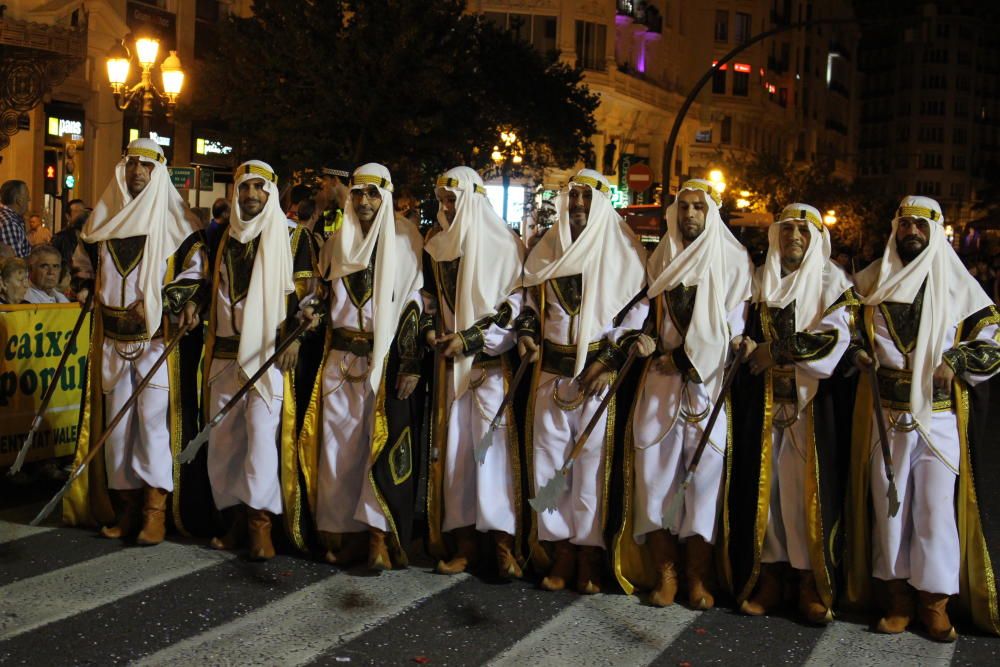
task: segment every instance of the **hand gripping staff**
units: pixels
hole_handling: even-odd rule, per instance
[[[874,354],[870,352],[873,363],[865,370],[870,382],[876,423],[878,430],[885,474],[888,481],[887,499],[888,505],[888,517],[895,517],[899,511],[900,503],[895,482],[887,430],[884,416],[881,406],[877,372]]]
[[[303,319],[300,323],[276,348],[274,353],[258,369],[249,379],[230,399],[223,407],[201,430],[187,445],[178,457],[178,461],[183,464],[191,462],[197,455],[200,449],[208,440],[210,430],[218,425],[232,409],[246,394],[250,392],[256,383],[291,343],[295,341],[310,326],[311,320]]]
[[[487,451],[492,444],[495,431],[499,428],[501,419],[504,412],[510,403],[528,368],[531,364],[526,359],[522,359],[498,410],[495,415],[482,439],[477,442],[474,448],[474,456],[476,461],[481,465],[485,463],[486,455]]]
[[[567,489],[567,475],[575,460],[579,457],[585,443],[592,433],[637,357],[637,348],[633,343],[627,358],[586,427],[575,443],[563,467],[537,491],[536,496],[528,501],[535,512],[550,511],[555,510],[559,498]],[[642,333],[648,335],[651,326],[647,325]]]
[[[41,404],[33,420],[26,438],[8,474],[13,476],[21,469],[26,455],[30,448],[34,437],[42,422],[42,418],[47,409],[68,360],[71,350],[75,349],[75,343],[79,332],[86,316],[91,310],[93,302],[93,292],[91,289],[88,294],[71,333],[65,344],[62,355],[42,399]]]
[[[107,425],[100,439],[92,447],[80,465],[75,469],[59,492],[46,504],[35,518],[29,523],[33,526],[37,526],[49,516],[77,478],[84,472],[89,464],[101,449],[118,424],[135,404],[144,389],[151,381],[159,369],[167,359],[169,355],[188,331],[190,327],[186,326],[179,329],[166,346],[149,371],[141,380],[133,393],[114,417]]]
[[[725,402],[725,395],[729,390],[740,367],[745,360],[745,348],[741,345],[734,360],[726,371],[723,383],[720,392],[701,436],[690,465],[680,487],[673,496],[662,518],[662,524],[664,528],[676,534],[679,528],[680,511],[686,491],[692,480],[704,451],[710,438],[710,435]]]

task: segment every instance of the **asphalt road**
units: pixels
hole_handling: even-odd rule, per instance
[[[199,542],[171,541],[149,549],[98,538],[94,532],[49,525],[35,529],[25,525],[59,484],[51,483],[17,488],[0,481],[0,665],[353,665],[718,665],[1000,665],[1000,640],[959,624],[960,640],[950,645],[935,643],[915,632],[892,637],[871,633],[865,618],[842,616],[826,628],[809,627],[790,614],[751,619],[723,607],[702,614],[678,605],[665,609],[650,608],[637,598],[615,593],[584,597],[568,592],[554,594],[541,591],[530,581],[507,583],[466,575],[449,577],[432,574],[432,562],[418,559],[408,570],[371,575],[361,570],[341,572],[322,563],[284,554],[265,564],[250,563],[241,556],[212,551]],[[994,392],[993,433],[1000,432],[1000,392]],[[1000,470],[978,472],[989,479],[1000,479]]]

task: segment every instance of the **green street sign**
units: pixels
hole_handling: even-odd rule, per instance
[[[193,189],[197,170],[193,167],[169,167],[168,170],[170,174],[171,181],[176,188],[181,189]],[[213,189],[215,177],[215,169],[201,167],[199,189],[203,191],[209,191]]]
[[[190,167],[169,167],[168,169],[172,184],[179,189],[191,189],[195,179],[195,169]]]

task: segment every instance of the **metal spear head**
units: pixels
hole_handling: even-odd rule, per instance
[[[8,473],[11,476],[15,475],[21,469],[27,453],[30,449],[36,430],[33,423],[32,429],[29,433]]]
[[[534,510],[539,513],[546,511],[554,511],[557,506],[559,498],[567,491],[567,476],[565,470],[560,470],[537,491],[536,497],[529,500],[529,503]]]
[[[206,424],[196,436],[189,443],[179,455],[177,460],[182,464],[190,463],[197,455],[203,445],[207,442],[211,424]]]
[[[888,510],[888,517],[894,517],[897,515],[900,508],[900,503],[894,479],[890,478],[887,492]]]
[[[487,451],[492,446],[496,426],[492,423],[488,428],[482,439],[477,442],[474,448],[474,458],[479,465],[483,465],[485,463]]]

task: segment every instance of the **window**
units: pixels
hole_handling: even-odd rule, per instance
[[[897,111],[898,115],[903,116],[910,116],[911,106],[909,100],[899,100],[897,107]]]
[[[895,167],[899,169],[903,169],[907,168],[908,164],[908,160],[907,155],[903,154],[898,154],[895,159]]]
[[[730,144],[732,139],[732,119],[729,115],[723,118],[721,125],[720,142],[723,144]]]
[[[716,94],[725,94],[726,90],[726,71],[717,68],[713,75],[712,92]]]
[[[958,91],[970,91],[970,78],[966,75],[959,75],[955,77],[955,89]]]
[[[218,51],[218,23],[221,13],[219,0],[197,0],[196,5],[194,50],[195,60],[203,60],[210,57]]]
[[[955,128],[953,131],[953,143],[959,145],[963,145],[967,143],[967,130],[964,128]]]
[[[944,131],[942,127],[925,126],[921,126],[919,133],[919,141],[929,143],[942,143],[944,139]]]
[[[779,89],[779,93],[778,97],[780,106],[787,107],[788,103],[788,89],[784,87]]]
[[[716,10],[714,30],[715,41],[722,42],[728,42],[728,27],[729,15],[728,11],[722,10]]]
[[[752,22],[752,18],[750,14],[736,11],[734,23],[734,39],[736,43],[741,44],[747,42],[751,38]]]
[[[540,53],[553,60],[557,58],[557,20],[555,16],[494,12],[484,12],[484,17],[502,29],[509,30],[517,39],[529,43]]]
[[[938,153],[924,153],[921,157],[921,163],[920,165],[922,169],[942,169],[942,156]]]
[[[910,133],[910,129],[908,125],[898,125],[897,128],[897,141],[901,142],[905,142],[909,140]]]
[[[606,67],[605,47],[606,43],[606,25],[582,21],[576,21],[576,38],[577,66],[586,69],[604,71]]]
[[[917,181],[916,186],[916,191],[918,195],[939,196],[941,189],[941,183],[937,181]]]
[[[945,104],[943,100],[930,100],[926,99],[921,101],[921,114],[927,116],[945,116]]]
[[[961,183],[952,183],[950,189],[950,193],[951,197],[956,198],[962,198],[964,195],[964,185]]]
[[[964,171],[966,168],[966,155],[952,155],[952,170]]]
[[[735,96],[748,96],[750,75],[748,73],[734,72],[733,77],[733,87],[732,94]]]
[[[949,37],[950,31],[950,25],[945,23],[938,23],[936,27],[937,37],[940,38],[945,38]]]
[[[968,107],[967,100],[963,99],[959,99],[955,101],[954,108],[954,114],[956,118],[963,118],[968,116]]]

